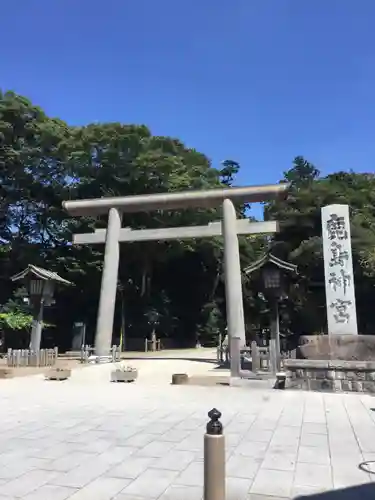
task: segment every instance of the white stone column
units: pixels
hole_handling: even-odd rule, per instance
[[[111,208],[109,212],[108,222],[106,234],[104,262],[103,267],[97,323],[95,341],[95,352],[97,356],[109,355],[112,343],[112,335],[115,309],[117,286],[119,259],[119,238],[121,227],[121,214],[117,209]]]
[[[226,295],[226,308],[228,331],[228,338],[231,349],[235,346],[244,347],[246,343],[244,318],[243,307],[242,282],[238,238],[236,228],[236,214],[234,205],[230,199],[225,199],[223,203],[223,220],[224,254],[225,287]],[[231,359],[233,359],[231,366],[232,376],[239,376],[239,373],[233,373],[233,371],[238,371],[238,359],[239,353],[231,352]],[[240,339],[237,341],[233,341],[233,339]]]

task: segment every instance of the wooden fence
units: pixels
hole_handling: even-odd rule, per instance
[[[6,358],[8,367],[18,368],[19,367],[47,367],[55,365],[58,357],[58,348],[56,347],[53,349],[42,349],[39,351],[34,351],[27,349],[8,349]]]
[[[145,342],[145,352],[149,352],[149,351],[153,352],[160,351],[162,348],[161,344],[160,339],[156,339],[148,340],[146,337]]]
[[[84,345],[86,346],[82,346],[80,359],[81,363],[88,363],[91,361],[95,361],[97,360],[94,353],[95,349],[88,345]],[[115,362],[120,361],[121,357],[121,355],[120,346],[113,345],[108,354],[107,359],[108,357],[108,361]]]
[[[271,361],[270,350],[268,346],[259,346],[254,342],[252,342],[250,347],[241,350],[241,353],[243,360],[247,360],[251,362],[253,371],[271,371]],[[217,357],[218,363],[229,363],[230,359],[230,354],[228,346],[218,346],[217,351]],[[295,351],[289,351],[287,352],[282,352],[280,356],[281,367],[283,367],[284,359],[289,359],[295,357]]]

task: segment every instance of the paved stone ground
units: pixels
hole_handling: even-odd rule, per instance
[[[358,469],[360,462],[375,460],[375,404],[375,399],[368,396],[324,394],[227,387],[170,386],[161,375],[169,370],[155,369],[159,376],[153,377],[150,363],[146,371],[149,375],[132,384],[109,384],[109,365],[78,370],[68,382],[46,382],[39,376],[0,381],[0,500],[152,500],[198,500],[202,499],[203,463],[203,436],[208,412],[213,406],[221,410],[225,427],[227,466],[227,500],[273,500],[313,494],[360,484],[370,484],[375,476]],[[357,494],[349,498],[366,498],[357,490]],[[372,490],[371,498],[375,497],[375,481]],[[201,359],[198,371],[203,371]]]

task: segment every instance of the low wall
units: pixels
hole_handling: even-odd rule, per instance
[[[325,360],[348,360],[375,361],[375,335],[314,335],[308,336],[302,335],[299,340],[300,345],[297,348],[297,358],[302,359]]]
[[[288,359],[284,361],[284,369],[286,373],[286,377],[285,388],[290,389],[310,390],[315,391],[348,392],[356,392],[375,393],[375,361],[351,361],[329,360]]]

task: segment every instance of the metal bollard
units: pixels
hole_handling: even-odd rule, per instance
[[[222,417],[220,412],[215,408],[208,413],[210,420],[207,424],[204,439],[204,500],[225,500],[225,438],[223,434],[223,424],[218,420]]]

